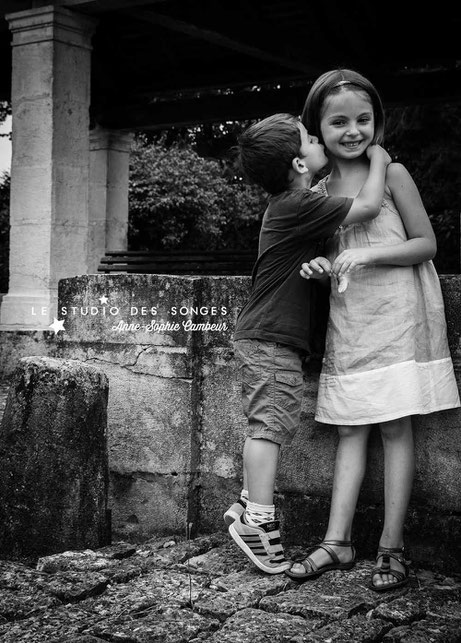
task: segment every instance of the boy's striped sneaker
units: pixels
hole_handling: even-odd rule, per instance
[[[228,510],[224,513],[223,517],[225,522],[228,527],[235,521],[239,519],[245,510],[246,508],[246,502],[241,497],[237,502],[231,505]]]
[[[246,524],[244,512],[237,521],[236,519],[229,527],[229,532],[234,541],[257,567],[268,574],[278,574],[287,570],[292,566],[292,562],[285,559],[283,548],[281,544],[279,528],[279,521],[275,520],[254,527]]]

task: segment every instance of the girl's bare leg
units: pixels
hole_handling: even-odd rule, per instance
[[[350,541],[353,519],[359,494],[366,468],[367,446],[370,429],[370,425],[363,425],[359,426],[338,426],[339,440],[336,457],[331,506],[328,526],[324,541],[333,540]],[[332,562],[327,552],[321,549],[317,549],[309,556],[319,568]],[[332,546],[341,562],[349,562],[352,557],[352,550],[348,547]],[[301,574],[306,572],[301,564],[295,564],[290,571]]]
[[[390,548],[400,548],[404,545],[403,528],[411,494],[415,465],[413,436],[410,416],[393,421],[380,424],[384,453],[384,490],[385,512],[383,531],[379,542],[380,546]],[[375,574],[372,582],[377,586],[396,582],[396,578],[391,574]],[[391,558],[391,568],[404,572],[403,566]]]

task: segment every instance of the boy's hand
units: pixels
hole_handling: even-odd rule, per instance
[[[331,272],[331,264],[329,260],[325,257],[319,256],[309,262],[303,263],[301,267],[300,274],[303,278],[308,279],[320,279],[325,278],[329,276]]]
[[[384,148],[377,144],[373,145],[370,145],[366,150],[367,155],[371,162],[372,158],[377,158],[382,160],[385,166],[389,165],[392,161],[391,157]]]

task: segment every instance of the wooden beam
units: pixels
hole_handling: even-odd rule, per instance
[[[314,81],[317,75],[308,76],[300,74],[275,74],[263,77],[259,76],[243,76],[238,80],[226,78],[219,84],[204,84],[186,86],[181,89],[156,89],[140,88],[135,95],[136,102],[156,102],[156,100],[169,100],[174,101],[181,97],[181,99],[195,98],[197,95],[206,94],[218,93],[230,90],[234,91],[245,90],[254,87],[259,87],[261,92],[267,89],[272,90],[279,85],[301,86],[305,88],[309,87]]]
[[[245,120],[251,118],[259,118],[278,111],[290,111],[296,108],[291,95],[287,96],[282,92],[248,92],[235,94],[231,96],[219,95],[175,101],[163,101],[142,106],[138,105],[120,105],[109,110],[101,117],[100,124],[104,127],[134,130],[141,129],[167,129],[174,126],[181,127],[193,126],[198,123],[211,122],[222,122],[228,120]]]
[[[150,5],[157,5],[161,3],[166,4],[171,0],[1,0],[0,7],[0,17],[9,14],[45,6],[52,5],[64,7],[85,13],[96,14],[121,10],[128,7],[132,8]]]
[[[130,7],[137,7],[149,5],[154,5],[167,2],[170,0],[57,0],[56,4],[72,9],[84,10],[93,13],[99,13],[124,9]]]
[[[98,123],[105,127],[132,130],[159,130],[174,127],[187,127],[208,122],[222,122],[232,120],[258,119],[277,112],[301,113],[309,87],[307,79],[304,84],[288,87],[235,92],[231,94],[217,94],[158,101],[149,103],[133,100],[125,104],[115,101],[110,102],[110,106],[98,117]],[[461,71],[454,70],[429,74],[402,74],[398,76],[388,76],[374,79],[386,106],[451,102],[449,103],[461,103]]]
[[[185,34],[198,40],[202,40],[218,46],[229,49],[236,52],[293,70],[309,74],[315,74],[319,73],[319,67],[305,63],[299,59],[285,56],[281,56],[236,40],[218,32],[202,28],[187,22],[161,14],[155,13],[150,11],[130,10],[122,11],[127,16],[177,32]]]

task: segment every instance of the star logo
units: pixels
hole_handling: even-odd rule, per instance
[[[54,319],[53,323],[48,326],[54,331],[55,335],[60,331],[64,331],[64,320],[59,320],[55,318]]]
[[[99,300],[101,305],[107,304],[108,303],[108,299],[107,296],[104,295],[99,298]]]

